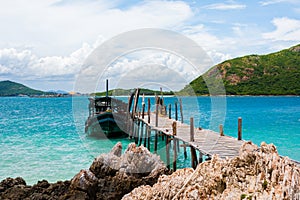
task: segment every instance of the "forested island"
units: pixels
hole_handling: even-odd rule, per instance
[[[227,95],[300,95],[300,45],[296,45],[296,46],[277,52],[266,55],[249,55],[225,61],[209,69],[205,74],[200,76],[194,80],[187,86],[179,92],[182,95],[190,95],[194,94],[199,95],[208,95],[209,93],[207,83],[212,83],[216,79],[221,78],[224,84],[225,90]]]

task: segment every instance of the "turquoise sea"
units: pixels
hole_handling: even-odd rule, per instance
[[[46,179],[51,182],[70,179],[82,169],[88,168],[92,162],[95,156],[109,151],[118,140],[102,140],[84,137],[84,123],[88,113],[87,107],[88,103],[87,97],[63,98],[6,98],[0,98],[0,180],[9,177],[22,176],[28,184],[34,184],[39,180]],[[204,128],[218,131],[220,124],[224,124],[224,133],[237,138],[237,117],[243,117],[243,139],[252,141],[257,144],[265,141],[276,145],[280,154],[291,158],[300,161],[300,97],[197,97],[182,97],[184,122],[188,123],[191,116],[195,118],[195,125]],[[190,167],[189,160],[184,160],[181,152],[178,162],[180,167]],[[174,117],[174,102],[179,100],[175,97],[165,97],[166,104],[172,103],[173,115]],[[129,139],[122,139],[123,146],[127,146]],[[155,98],[151,98],[152,106]],[[127,97],[122,98],[126,101]]]

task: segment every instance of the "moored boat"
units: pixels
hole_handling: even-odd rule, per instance
[[[90,103],[89,104],[89,116],[85,124],[85,133],[89,136],[105,138],[106,137],[120,137],[127,136],[126,130],[127,126],[128,117],[127,112],[128,108],[128,104],[118,99],[108,96],[108,80],[106,83],[106,96],[102,97],[93,97],[89,98]]]

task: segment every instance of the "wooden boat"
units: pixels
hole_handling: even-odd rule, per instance
[[[128,117],[127,113],[128,108],[128,104],[120,100],[108,96],[108,80],[106,83],[106,96],[102,97],[93,97],[89,98],[90,103],[89,104],[89,116],[85,124],[85,133],[89,136],[104,138],[117,137],[122,137],[127,136],[127,130],[126,132]]]

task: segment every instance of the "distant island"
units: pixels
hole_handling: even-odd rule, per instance
[[[209,84],[213,85],[214,81],[220,78],[225,87],[226,95],[300,95],[300,44],[287,49],[266,55],[249,55],[225,61],[210,68],[205,74],[201,75],[180,91],[164,91],[162,95],[175,95],[186,96],[197,95],[197,96],[210,94],[207,85]],[[0,96],[33,96],[42,97],[82,95],[78,93],[71,93],[52,91],[47,92],[33,89],[18,83],[7,80],[8,81],[0,81]],[[114,89],[109,91],[109,96],[119,96],[130,95],[133,89]],[[142,88],[140,94],[150,95],[161,94],[161,91],[153,90]],[[96,93],[91,93],[90,96],[105,96],[105,92],[98,92]]]
[[[49,91],[47,92],[33,89],[22,84],[18,83],[8,80],[4,81],[0,81],[0,96],[5,97],[16,97],[14,96],[24,97],[28,96],[29,97],[60,97],[73,95],[75,94],[70,94],[65,92],[55,91]]]
[[[222,78],[227,95],[300,95],[300,44],[287,49],[266,55],[250,55],[225,61],[209,69],[205,74],[200,76],[194,80],[182,90],[178,92],[181,95],[208,95],[209,93],[207,86],[207,83],[213,83],[217,78]]]

